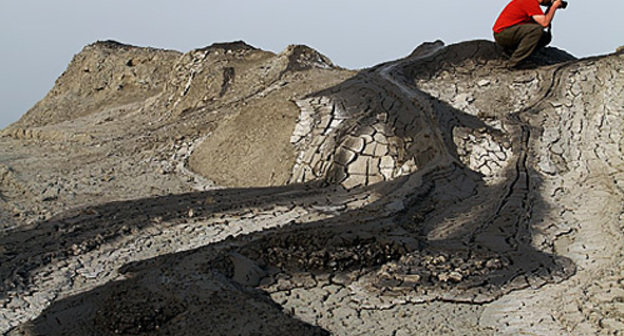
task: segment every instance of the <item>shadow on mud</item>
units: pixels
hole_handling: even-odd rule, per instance
[[[378,201],[321,221],[289,225],[235,237],[193,250],[131,263],[121,268],[126,278],[56,302],[35,319],[19,328],[38,334],[163,334],[262,335],[277,334],[322,335],[328,332],[298,319],[273,302],[264,288],[276,288],[278,280],[310,276],[336,278],[344,276],[347,282],[364,281],[371,297],[387,294],[411,296],[414,301],[442,300],[479,303],[489,302],[513,290],[560,281],[574,273],[574,265],[567,259],[539,251],[532,246],[532,223],[539,223],[543,215],[531,205],[539,203],[539,181],[527,163],[522,142],[530,138],[518,128],[518,134],[511,134],[517,165],[509,169],[508,180],[496,185],[487,185],[481,175],[460,164],[453,138],[453,128],[459,126],[471,128],[487,127],[482,121],[429,96],[436,109],[436,118],[445,145],[456,160],[447,166],[441,166],[422,176],[422,183],[413,186],[400,208],[389,210],[388,200],[394,191],[410,183],[410,176],[348,191],[332,186],[316,184],[266,188],[235,189],[175,195],[112,203],[74,211],[59,218],[38,224],[35,228],[0,237],[0,243],[6,250],[0,260],[0,275],[5,279],[13,279],[13,288],[23,286],[18,279],[27,279],[30,271],[49,262],[85,253],[105,243],[161,223],[173,224],[188,221],[188,210],[194,208],[194,220],[200,221],[217,213],[234,215],[248,207],[264,208],[276,205],[312,207],[321,199],[346,198],[359,193],[374,192],[383,194]],[[463,218],[457,228],[439,231],[457,218]],[[297,287],[294,282],[285,281],[284,291]]]

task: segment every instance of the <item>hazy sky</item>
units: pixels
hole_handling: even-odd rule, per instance
[[[186,51],[219,42],[242,40],[261,49],[280,52],[289,44],[305,44],[318,50],[330,58],[334,63],[347,68],[361,68],[405,56],[422,42],[440,39],[448,44],[473,39],[491,39],[491,25],[509,0],[448,0],[444,1],[386,0],[325,0],[307,1],[285,0],[107,0],[101,1],[77,0],[0,0],[0,43],[3,47],[0,52],[0,129],[16,120],[47,93],[74,55],[86,45],[99,40],[113,39],[125,43]],[[553,29],[554,37],[552,45],[564,49],[578,57],[609,53],[624,43],[624,0],[570,0],[570,6],[556,15]]]

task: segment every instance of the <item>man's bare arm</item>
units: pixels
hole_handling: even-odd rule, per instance
[[[532,17],[534,21],[543,26],[544,27],[549,27],[555,15],[556,10],[561,7],[562,3],[561,0],[555,0],[552,5],[548,11],[545,15],[535,15]]]

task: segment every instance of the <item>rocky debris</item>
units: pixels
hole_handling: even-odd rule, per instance
[[[405,251],[405,247],[389,239],[384,241],[366,233],[358,234],[331,231],[323,232],[316,229],[313,236],[307,235],[299,230],[289,234],[285,234],[258,241],[241,249],[240,253],[257,262],[262,266],[267,267],[271,266],[290,273],[299,273],[303,272],[320,273],[330,270],[334,272],[342,272],[350,270],[366,268],[382,265],[389,261],[399,258]]]
[[[93,319],[95,332],[105,334],[114,334],[137,335],[152,332],[158,332],[171,320],[184,311],[184,308],[181,303],[153,291],[148,291],[143,288],[134,288],[131,293],[124,290],[119,291],[105,298],[102,306],[107,308],[97,310]],[[140,306],[131,301],[125,300],[128,294],[141,298]]]
[[[90,45],[76,57],[51,93],[0,138],[0,275],[0,332],[11,334],[205,334],[208,329],[213,334],[426,334],[614,334],[622,326],[622,294],[623,174],[621,54],[578,60],[552,47],[535,55],[536,68],[511,73],[501,67],[504,57],[491,41],[471,41],[446,47],[439,41],[420,45],[410,56],[355,73],[333,66],[327,58],[306,46],[291,46],[277,55],[234,41],[180,54],[107,42]],[[90,62],[103,57],[103,73],[142,72],[157,64],[153,90],[122,96],[131,83],[116,91],[90,80],[95,71]],[[66,115],[49,112],[71,97],[85,102]],[[63,91],[71,77],[79,91]]]

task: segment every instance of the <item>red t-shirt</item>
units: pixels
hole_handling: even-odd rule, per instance
[[[538,15],[544,15],[544,13],[540,7],[538,0],[513,0],[504,8],[493,27],[493,32],[498,33],[506,28],[520,24],[535,23],[531,16]]]

